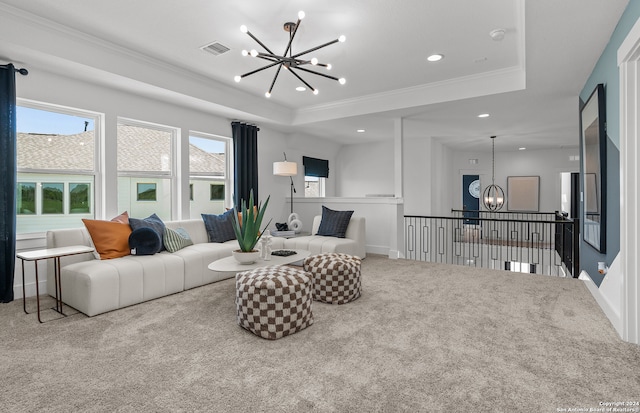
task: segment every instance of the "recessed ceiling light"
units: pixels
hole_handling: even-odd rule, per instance
[[[297,86],[299,87],[296,87],[296,91],[297,91],[301,92],[306,90],[306,88],[301,86]]]
[[[483,113],[485,114],[481,114],[476,117],[480,118],[486,118],[490,116],[488,113]]]
[[[526,150],[526,147],[520,147],[519,150],[521,151]]]
[[[357,132],[359,133],[363,133],[366,131],[363,129],[358,129]]]
[[[442,60],[444,57],[444,55],[440,54],[434,54],[427,57],[427,58],[428,61],[432,62],[436,62]]]

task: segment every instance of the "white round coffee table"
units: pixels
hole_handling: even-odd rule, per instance
[[[292,249],[297,253],[286,257],[271,255],[271,260],[265,260],[261,259],[251,264],[241,264],[237,262],[233,256],[226,257],[215,261],[208,265],[208,268],[213,271],[222,272],[238,272],[245,271],[267,266],[276,265],[282,265],[291,264],[303,260],[311,254],[310,251],[297,249]]]

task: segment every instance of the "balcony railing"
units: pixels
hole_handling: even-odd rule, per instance
[[[577,277],[579,273],[579,247],[578,221],[568,219],[554,213],[521,213],[474,211],[453,211],[453,217],[405,216],[405,257],[409,259],[496,269],[564,277]]]

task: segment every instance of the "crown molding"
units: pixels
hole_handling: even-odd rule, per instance
[[[399,89],[392,90],[300,109],[296,111],[293,124],[296,125],[353,116],[385,112],[449,101],[525,89],[526,83],[526,72],[522,66],[515,66],[494,71],[477,74]]]

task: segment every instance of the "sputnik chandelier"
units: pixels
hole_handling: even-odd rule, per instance
[[[310,90],[317,96],[319,90],[313,87],[296,72],[298,70],[331,79],[336,81],[343,85],[347,81],[343,78],[339,78],[323,73],[303,67],[309,65],[317,67],[322,67],[327,70],[331,70],[331,64],[320,63],[317,58],[314,57],[309,60],[302,58],[302,56],[338,42],[344,42],[346,39],[344,35],[334,40],[312,48],[299,53],[293,53],[292,48],[292,43],[302,20],[305,16],[305,12],[301,11],[298,14],[298,19],[296,23],[290,22],[285,23],[283,27],[285,31],[289,33],[289,41],[283,54],[279,56],[273,52],[247,29],[244,24],[239,28],[242,32],[247,34],[263,48],[266,52],[259,52],[254,49],[250,51],[243,50],[241,55],[260,58],[271,62],[263,67],[234,77],[235,82],[240,82],[241,79],[269,68],[277,66],[277,71],[265,96],[269,98],[280,72],[283,67],[287,70],[305,85]]]

